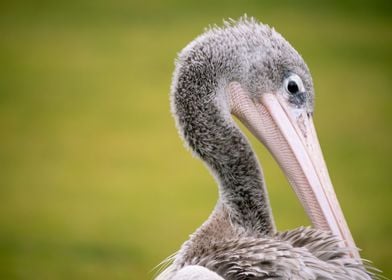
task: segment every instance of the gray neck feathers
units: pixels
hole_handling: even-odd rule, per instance
[[[274,226],[260,166],[247,140],[231,118],[225,92],[228,82],[236,80],[241,82],[243,75],[243,66],[234,49],[215,47],[196,40],[181,53],[176,65],[176,70],[174,74],[172,89],[172,109],[179,129],[185,141],[194,153],[203,160],[212,171],[219,184],[220,200],[229,211],[232,222],[248,230],[256,231],[265,234],[274,232]]]

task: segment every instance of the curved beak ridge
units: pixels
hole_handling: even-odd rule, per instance
[[[360,257],[338,201],[324,160],[311,114],[307,113],[305,109],[294,109],[280,94],[264,93],[259,100],[253,100],[244,91],[238,83],[232,83],[229,87],[231,111],[256,137],[260,141],[264,144],[274,157],[284,172],[315,228],[330,232],[342,240],[340,246],[349,248],[351,257],[360,259]]]

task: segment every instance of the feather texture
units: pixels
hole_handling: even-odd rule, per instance
[[[361,262],[348,256],[348,251],[338,246],[339,240],[328,233],[307,227],[301,227],[296,229],[276,234],[270,237],[240,236],[226,240],[214,241],[200,253],[193,255],[187,253],[187,248],[193,245],[189,244],[180,250],[175,261],[169,268],[165,275],[157,279],[172,279],[183,267],[192,266],[202,266],[228,280],[251,279],[304,279],[308,280],[325,279],[337,279],[341,280],[356,279],[379,279],[375,272],[367,271]]]

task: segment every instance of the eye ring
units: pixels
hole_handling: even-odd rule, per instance
[[[302,80],[298,75],[294,74],[290,74],[284,81],[284,86],[285,90],[288,94],[293,95],[297,94],[301,92],[304,92],[305,90]]]

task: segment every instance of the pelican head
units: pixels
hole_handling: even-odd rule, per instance
[[[313,121],[314,91],[311,75],[305,62],[295,49],[275,30],[252,19],[244,18],[235,23],[227,23],[224,28],[212,28],[192,42],[181,52],[177,60],[172,87],[172,108],[179,129],[186,142],[196,155],[202,158],[212,170],[220,183],[220,192],[221,200],[236,204],[231,216],[235,217],[237,212],[242,213],[242,220],[252,220],[252,209],[261,209],[244,202],[243,197],[258,197],[249,195],[251,191],[250,187],[258,177],[251,174],[252,170],[246,165],[253,159],[251,149],[231,116],[238,118],[272,154],[284,172],[315,228],[331,232],[342,240],[341,246],[350,247],[352,257],[359,257],[356,247],[336,197],[319,144]],[[263,226],[266,233],[274,230],[273,222],[268,220],[269,203],[264,201],[264,207],[259,216],[264,217]],[[229,192],[222,189],[223,185],[236,191]],[[244,176],[231,176],[235,165],[235,172]],[[235,199],[234,195],[243,196]]]

